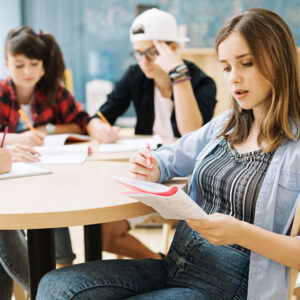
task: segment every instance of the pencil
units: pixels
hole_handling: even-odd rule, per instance
[[[104,115],[99,111],[97,111],[97,114],[102,120],[103,121],[108,125],[111,127],[113,127],[111,125]]]
[[[18,112],[20,115],[24,120],[27,124],[29,128],[29,129],[33,131],[34,129],[34,128],[31,123],[29,119],[27,117],[22,110],[23,109],[19,109]]]
[[[2,140],[1,145],[0,147],[3,148],[6,135],[8,130],[8,126],[5,126],[5,127]]]
[[[152,160],[151,162],[152,155],[151,157],[147,157],[146,160],[147,166],[150,168],[152,165]],[[151,150],[151,148],[149,143],[146,143],[146,147],[150,152]]]

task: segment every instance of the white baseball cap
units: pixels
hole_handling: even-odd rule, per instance
[[[134,42],[146,40],[174,41],[175,42],[187,42],[191,39],[185,37],[181,39],[178,35],[178,28],[175,17],[169,13],[156,8],[152,8],[144,12],[136,17],[132,24],[130,28],[130,39],[132,43]]]

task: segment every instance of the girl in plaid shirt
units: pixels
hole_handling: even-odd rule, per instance
[[[65,66],[60,48],[51,34],[42,33],[36,34],[30,27],[25,26],[12,30],[8,33],[5,43],[5,63],[11,77],[0,81],[0,132],[4,131],[5,126],[8,126],[8,133],[6,137],[6,144],[10,144],[9,152],[11,152],[13,161],[35,161],[39,158],[33,154],[37,152],[31,147],[42,145],[46,134],[74,133],[86,133],[86,125],[90,116],[84,111],[80,103],[76,101],[71,93],[61,83],[65,70]],[[28,290],[28,276],[27,246],[24,236],[20,231],[2,230],[0,234],[0,282],[1,300],[12,299],[12,279],[16,280],[24,289]],[[60,228],[55,230],[56,236],[56,259],[58,265],[70,265],[75,257],[73,253],[68,228]],[[21,107],[33,125],[36,130],[28,130],[28,126],[20,117],[18,111]],[[4,134],[0,133],[0,141]]]
[[[39,158],[31,154],[32,150],[30,146],[35,146],[42,145],[46,134],[73,133],[86,133],[86,125],[89,119],[89,115],[84,111],[80,103],[76,101],[73,96],[64,86],[61,82],[64,76],[65,66],[61,51],[55,39],[52,35],[41,32],[37,34],[30,27],[24,26],[9,31],[5,43],[5,64],[11,76],[0,82],[0,131],[1,133],[6,125],[9,129],[6,140],[6,144],[19,144],[23,145],[16,148],[23,153],[22,157],[14,155],[14,160],[34,161]],[[27,125],[20,116],[18,111],[21,107],[24,112],[37,130],[29,131]]]

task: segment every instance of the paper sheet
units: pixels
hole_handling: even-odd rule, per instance
[[[10,172],[8,172],[10,173],[0,174],[0,180],[3,179],[13,178],[20,177],[37,175],[48,174],[52,173],[52,170],[35,166],[31,164],[29,164],[22,162],[17,162],[12,164],[12,168]]]
[[[140,138],[124,139],[124,138],[114,143],[103,143],[99,145],[99,152],[115,152],[132,151],[136,151],[142,148],[144,148],[147,143],[149,143],[151,148],[152,149],[156,149],[158,144],[162,144],[162,140],[160,136],[158,135],[154,135],[154,136],[147,138]]]
[[[87,158],[88,154],[88,145],[69,145],[65,146],[54,146],[44,147],[46,146],[38,147],[33,148],[38,151],[41,155],[40,157],[40,161],[32,164],[80,164],[84,162]]]
[[[129,179],[120,177],[113,177],[113,179],[123,184],[131,189],[132,191],[124,193],[134,199],[139,201],[155,209],[160,215],[166,219],[175,219],[182,220],[187,218],[200,219],[207,218],[207,215],[200,206],[185,193],[180,187],[176,186],[167,187],[161,184],[138,180]],[[162,196],[158,193],[165,193],[169,191],[170,196]],[[156,193],[155,195],[151,193]]]

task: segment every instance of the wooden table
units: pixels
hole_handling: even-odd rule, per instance
[[[112,180],[111,175],[126,176],[128,163],[99,161],[88,161],[81,165],[58,165],[49,167],[55,172],[51,174],[31,177],[24,177],[0,181],[1,196],[6,200],[1,202],[0,217],[0,229],[6,230],[13,229],[28,229],[28,241],[30,290],[32,299],[35,299],[38,283],[41,277],[47,272],[55,268],[55,252],[53,228],[81,225],[90,225],[85,231],[93,230],[93,224],[102,223],[130,218],[152,213],[153,209],[120,193],[127,188]]]

